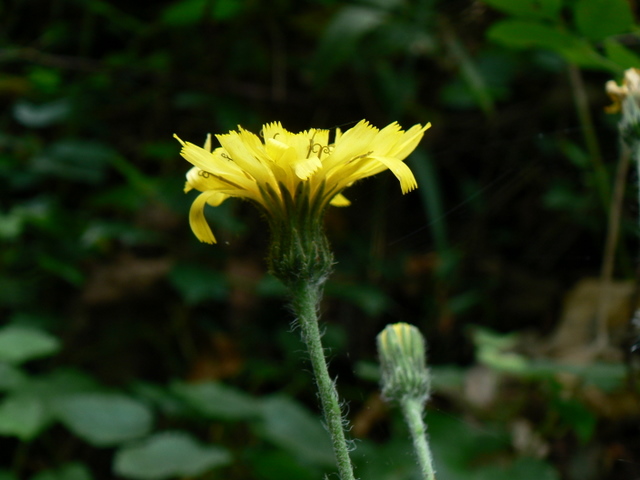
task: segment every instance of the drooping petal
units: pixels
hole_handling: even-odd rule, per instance
[[[417,188],[417,182],[411,170],[404,162],[393,157],[373,156],[368,156],[353,164],[340,170],[336,170],[329,178],[335,183],[340,190],[359,180],[370,177],[388,169],[397,177],[400,182],[403,195]]]
[[[204,208],[205,204],[216,206],[220,205],[228,196],[218,192],[212,191],[202,193],[196,198],[191,206],[189,214],[189,222],[192,230],[198,239],[202,242],[211,244],[216,243],[216,240],[211,229],[206,220],[204,213]]]

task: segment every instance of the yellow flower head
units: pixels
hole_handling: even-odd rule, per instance
[[[636,103],[640,103],[640,69],[634,68],[629,68],[625,73],[622,85],[617,85],[615,81],[611,80],[606,83],[605,88],[607,93],[613,102],[613,104],[605,108],[605,113],[617,113],[621,111],[622,104],[625,99],[630,96],[636,99]]]
[[[201,242],[216,243],[215,238],[204,216],[204,205],[217,206],[231,196],[250,200],[262,208],[269,219],[287,214],[287,204],[300,198],[312,205],[314,212],[322,212],[327,205],[346,206],[350,203],[341,192],[356,181],[389,169],[399,179],[403,194],[417,188],[415,177],[403,160],[414,150],[430,125],[416,125],[405,131],[395,122],[380,130],[363,120],[347,131],[336,130],[334,141],[330,143],[328,130],[312,129],[298,133],[288,132],[278,121],[264,125],[260,137],[240,127],[235,131],[216,136],[221,146],[212,151],[210,135],[203,148],[177,138],[182,145],[181,155],[194,166],[187,173],[186,192],[194,189],[201,192],[192,205],[189,216],[191,228]]]

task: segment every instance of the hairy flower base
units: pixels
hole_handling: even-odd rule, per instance
[[[328,205],[347,206],[350,202],[342,195],[342,191],[357,181],[389,169],[398,179],[404,194],[418,187],[414,175],[403,161],[416,147],[429,125],[416,125],[405,131],[395,122],[380,130],[363,121],[343,133],[337,128],[333,144],[329,142],[329,130],[312,129],[295,134],[284,129],[279,122],[264,125],[260,137],[241,128],[224,135],[215,135],[222,146],[212,150],[210,135],[203,148],[179,139],[183,147],[180,154],[194,166],[187,174],[185,191],[196,190],[201,192],[192,205],[189,217],[191,226],[198,239],[207,243],[215,243],[215,238],[204,216],[204,205],[217,206],[231,196],[250,200],[262,209],[271,225],[284,225],[289,221],[285,216],[291,214],[293,204],[308,202],[313,214],[321,216]]]
[[[282,204],[277,207],[283,209],[276,215],[266,216],[270,226],[271,238],[268,260],[270,272],[288,286],[293,287],[300,283],[321,286],[330,273],[333,262],[333,257],[328,240],[323,230],[323,211],[325,207],[321,202],[322,194],[311,198],[307,184],[300,184],[295,197],[289,195],[285,189]]]

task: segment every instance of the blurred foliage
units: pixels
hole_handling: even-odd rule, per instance
[[[397,413],[384,406],[377,394],[374,337],[388,322],[407,321],[421,328],[429,342],[435,394],[426,418],[441,480],[534,479],[629,480],[639,477],[637,383],[622,360],[624,325],[612,334],[614,357],[571,363],[548,355],[546,338],[561,321],[562,297],[578,279],[599,274],[611,184],[618,156],[615,117],[604,116],[604,82],[640,62],[636,0],[303,0],[164,0],[154,3],[95,0],[7,1],[0,4],[0,387],[0,480],[208,478],[317,479],[334,470],[302,348],[286,308],[284,288],[265,272],[266,226],[249,204],[231,201],[207,212],[220,243],[214,247],[199,244],[188,229],[187,214],[192,197],[182,193],[186,168],[172,133],[199,144],[207,135],[242,126],[257,132],[263,122],[278,120],[290,130],[351,125],[364,117],[379,127],[397,119],[404,127],[431,121],[434,126],[409,161],[421,188],[403,198],[390,174],[351,187],[352,207],[328,211],[326,225],[338,260],[324,303],[325,340],[357,441],[354,456],[358,477],[369,480],[418,479],[406,432]],[[631,278],[638,239],[636,192],[629,188],[616,275]]]

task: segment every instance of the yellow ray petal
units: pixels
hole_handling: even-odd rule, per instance
[[[232,131],[230,133],[216,136],[229,158],[247,174],[251,176],[257,181],[261,183],[266,183],[273,182],[273,175],[269,168],[258,158],[256,158],[256,151],[254,149],[260,141],[255,135],[248,132],[242,136],[238,132]],[[247,139],[255,136],[255,141]]]
[[[220,205],[228,196],[219,192],[209,191],[200,194],[194,201],[191,206],[189,214],[189,222],[192,230],[198,239],[202,242],[212,244],[217,242],[206,220],[204,213],[204,208],[205,204],[216,206]]]
[[[379,162],[388,168],[398,179],[401,185],[401,189],[403,194],[407,193],[417,188],[417,182],[411,170],[404,162],[393,157],[371,156],[370,159]],[[375,173],[373,173],[365,176],[369,176]]]
[[[315,156],[312,156],[308,158],[303,158],[296,161],[293,166],[296,174],[299,179],[305,180],[309,178],[312,174],[322,167],[322,163],[319,158]]]
[[[332,199],[331,198],[330,205],[338,207],[345,207],[351,205],[351,203],[345,196],[340,193],[340,194],[335,195]]]
[[[398,143],[395,148],[390,151],[387,155],[403,160],[415,149],[422,138],[425,131],[431,127],[431,123],[427,123],[423,128],[421,125],[415,125],[405,132],[401,139]]]

